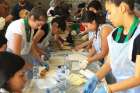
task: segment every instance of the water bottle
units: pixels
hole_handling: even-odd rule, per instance
[[[39,66],[35,60],[33,62],[33,79],[39,79]]]
[[[48,59],[45,55],[41,55],[42,65],[46,67],[45,68],[48,72],[49,68],[49,63]]]
[[[59,93],[65,93],[66,85],[66,77],[65,72],[64,65],[59,65],[61,66],[58,66],[56,73],[56,81],[58,82],[57,84],[58,90],[59,88]]]
[[[72,65],[68,58],[68,54],[66,53],[64,56],[64,64],[66,68],[67,69],[71,70],[72,66]]]
[[[51,91],[48,87],[46,90],[46,93],[51,93]]]

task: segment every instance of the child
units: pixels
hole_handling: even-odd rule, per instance
[[[17,55],[7,52],[0,52],[0,93],[6,93],[3,91],[8,91],[10,93],[21,93],[21,91],[24,87],[26,81],[25,72],[25,67],[24,69],[25,62],[22,58]],[[14,65],[13,63],[14,61]]]

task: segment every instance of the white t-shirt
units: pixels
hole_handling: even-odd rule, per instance
[[[96,32],[90,32],[92,31],[88,32],[88,38],[89,40],[92,39],[95,33]]]
[[[18,19],[20,20],[13,21],[8,27],[6,33],[6,37],[8,41],[7,44],[7,49],[10,49],[12,52],[13,50],[14,45],[13,47],[14,38],[14,34],[16,34],[21,35],[22,39],[22,42],[21,45],[22,43],[21,48],[22,46],[21,51],[21,55],[24,55],[29,54],[31,47],[31,45],[34,31],[30,31],[32,32],[31,37],[31,41],[30,39],[31,42],[27,42],[26,37],[25,29],[24,20],[22,19]]]

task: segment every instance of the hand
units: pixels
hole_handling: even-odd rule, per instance
[[[93,60],[92,59],[92,57],[87,57],[87,60],[90,64]]]
[[[108,93],[107,86],[103,85],[105,84],[100,83],[98,87],[95,89],[93,93]],[[101,84],[101,85],[100,86],[100,84]],[[110,92],[109,91],[109,93],[110,93]]]
[[[84,88],[83,93],[93,93],[93,92],[95,89],[97,85],[97,84],[99,81],[98,77],[95,75],[85,84]],[[102,93],[102,92],[101,91],[101,93]]]
[[[89,61],[85,60],[81,62],[80,63],[80,67],[81,69],[85,69],[87,67],[88,63],[88,62]]]
[[[77,51],[81,49],[81,46],[79,45],[75,47],[74,50]]]
[[[109,93],[113,93],[110,86],[108,84],[108,91]]]
[[[82,32],[77,35],[80,39],[83,35],[83,34]]]

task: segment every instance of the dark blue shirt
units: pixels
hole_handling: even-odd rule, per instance
[[[19,12],[23,9],[25,9],[29,11],[31,11],[31,10],[33,7],[33,5],[28,2],[24,2],[26,3],[24,7],[22,7],[18,4],[16,4],[13,8],[11,12],[11,15],[15,18],[12,20],[16,20],[20,18],[19,16]]]

